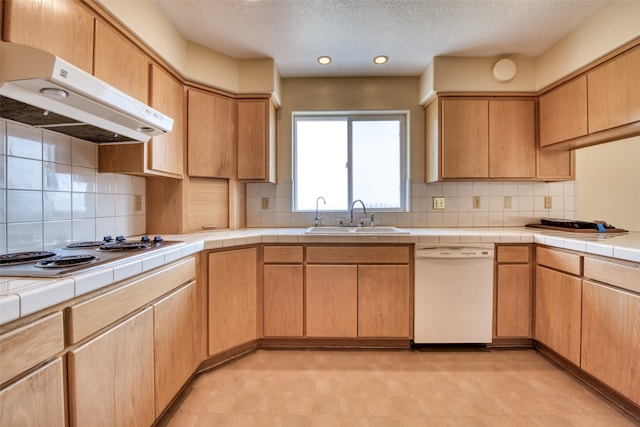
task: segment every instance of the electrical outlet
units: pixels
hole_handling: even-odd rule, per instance
[[[261,201],[261,205],[263,210],[268,210],[269,208],[269,198],[267,197],[263,197]]]
[[[545,196],[544,199],[544,208],[547,209],[551,209],[552,207],[552,197],[550,196]]]
[[[512,207],[512,197],[510,196],[505,196],[504,199],[504,208],[507,209],[511,209]]]
[[[476,209],[480,209],[481,205],[481,198],[478,196],[474,196],[473,199],[473,208]]]
[[[443,197],[433,197],[433,209],[436,210],[444,210],[445,208],[445,198]]]
[[[142,196],[138,195],[134,195],[134,212],[141,212],[142,210]]]

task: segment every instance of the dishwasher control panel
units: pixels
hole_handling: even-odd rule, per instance
[[[420,244],[415,246],[415,258],[494,258],[494,245],[471,245],[467,246],[437,245],[430,245]]]

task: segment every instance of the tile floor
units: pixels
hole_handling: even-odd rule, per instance
[[[339,426],[545,426],[608,427],[640,425],[598,396],[572,377],[555,367],[534,350],[376,351],[260,350],[233,363],[202,374],[196,378],[183,396],[158,425],[165,427],[217,426],[320,426],[324,427]]]

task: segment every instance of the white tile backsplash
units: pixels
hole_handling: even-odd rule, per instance
[[[502,227],[522,226],[536,221],[542,217],[552,217],[575,218],[577,214],[577,194],[575,182],[548,183],[528,182],[446,182],[426,183],[415,181],[411,183],[410,212],[375,212],[376,225],[393,225],[403,227]],[[291,182],[286,182],[279,184],[247,184],[247,227],[304,227],[313,225],[314,213],[291,213]],[[333,225],[335,218],[348,219],[348,212],[323,212],[323,225]],[[442,211],[432,209],[432,198],[436,196],[444,196],[446,209]],[[549,210],[544,209],[544,196],[552,196],[553,209]],[[270,209],[262,209],[261,197],[270,197]],[[480,208],[473,208],[473,199],[480,196]],[[505,208],[505,196],[511,197],[511,208]]]
[[[146,180],[142,177],[108,173],[100,174],[97,170],[97,145],[90,142],[0,119],[0,253],[48,249],[61,246],[70,242],[101,239],[105,235],[125,235],[144,234],[146,230],[145,212],[133,212],[133,195],[142,196],[144,204]]]

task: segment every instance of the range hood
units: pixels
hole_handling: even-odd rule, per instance
[[[171,131],[173,124],[173,119],[165,115],[52,54],[32,47],[0,41],[0,117],[65,134],[70,136],[97,143],[147,142],[151,137]]]

